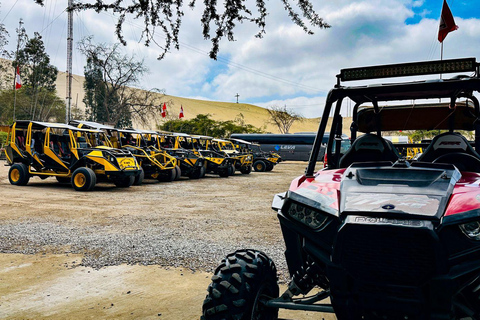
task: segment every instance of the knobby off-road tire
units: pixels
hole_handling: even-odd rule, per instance
[[[137,185],[137,186],[142,184],[145,176],[145,172],[144,172],[143,168],[140,168],[139,174],[135,176],[133,185]]]
[[[254,162],[253,167],[256,172],[264,172],[266,169],[266,163],[262,160],[258,160]]]
[[[135,176],[126,176],[114,181],[114,185],[115,183],[116,187],[123,188],[127,188],[133,185],[133,184],[135,180]]]
[[[26,186],[29,181],[30,177],[29,171],[28,173],[28,168],[25,164],[21,163],[17,163],[15,164],[14,164],[10,167],[8,176],[9,180],[12,185],[24,186],[25,184]]]
[[[203,303],[201,320],[217,320],[221,319],[234,320],[248,320],[252,319],[271,320],[278,319],[278,309],[272,308],[267,308],[259,302],[260,296],[264,295],[273,298],[279,297],[279,288],[277,282],[277,275],[274,263],[262,252],[254,250],[238,250],[225,258],[216,270],[211,283],[207,289],[208,293]]]
[[[72,175],[71,180],[72,187],[77,191],[88,191],[92,190],[95,186],[96,182],[96,176],[94,172],[90,168],[84,167],[80,167],[75,170]]]

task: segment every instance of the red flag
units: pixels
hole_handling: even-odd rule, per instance
[[[183,106],[182,105],[180,111],[179,115],[179,119],[183,118],[184,116]]]
[[[15,89],[20,89],[22,86],[20,75],[19,65],[18,67],[17,65],[17,68],[15,80]]]
[[[164,119],[166,116],[166,104],[164,103],[161,114]]]
[[[441,44],[443,42],[449,32],[454,31],[458,29],[458,27],[455,23],[453,16],[447,3],[446,0],[444,0],[441,13],[439,28],[438,36],[438,40]]]

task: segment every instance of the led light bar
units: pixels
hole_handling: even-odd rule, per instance
[[[475,58],[465,58],[461,59],[441,60],[431,61],[388,65],[365,67],[342,69],[337,77],[339,77],[341,81],[347,81],[371,79],[382,78],[411,76],[433,74],[468,72],[476,71],[478,66]]]

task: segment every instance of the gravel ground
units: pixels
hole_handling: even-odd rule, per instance
[[[103,267],[124,264],[159,265],[165,267],[182,267],[211,273],[226,254],[240,248],[254,248],[266,252],[276,263],[281,279],[285,279],[286,271],[283,241],[276,216],[270,208],[273,195],[287,190],[292,179],[304,172],[305,162],[286,162],[276,166],[272,172],[260,173],[253,172],[248,175],[237,174],[228,178],[209,175],[199,180],[182,179],[171,183],[159,183],[150,179],[142,186],[121,189],[109,184],[99,184],[93,192],[76,192],[68,185],[61,185],[51,178],[44,180],[32,178],[26,187],[11,186],[7,178],[8,168],[0,165],[0,195],[2,199],[2,209],[0,213],[0,253],[20,253],[27,254],[50,253],[62,254],[67,253],[80,254],[84,257],[77,264],[98,269]]]

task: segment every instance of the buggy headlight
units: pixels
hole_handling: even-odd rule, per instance
[[[460,228],[465,235],[469,238],[473,240],[480,240],[480,221],[474,221],[472,222],[471,222],[459,225]]]
[[[288,210],[288,214],[293,218],[298,221],[314,229],[317,229],[321,227],[327,222],[328,216],[322,213],[306,207],[292,202]]]

